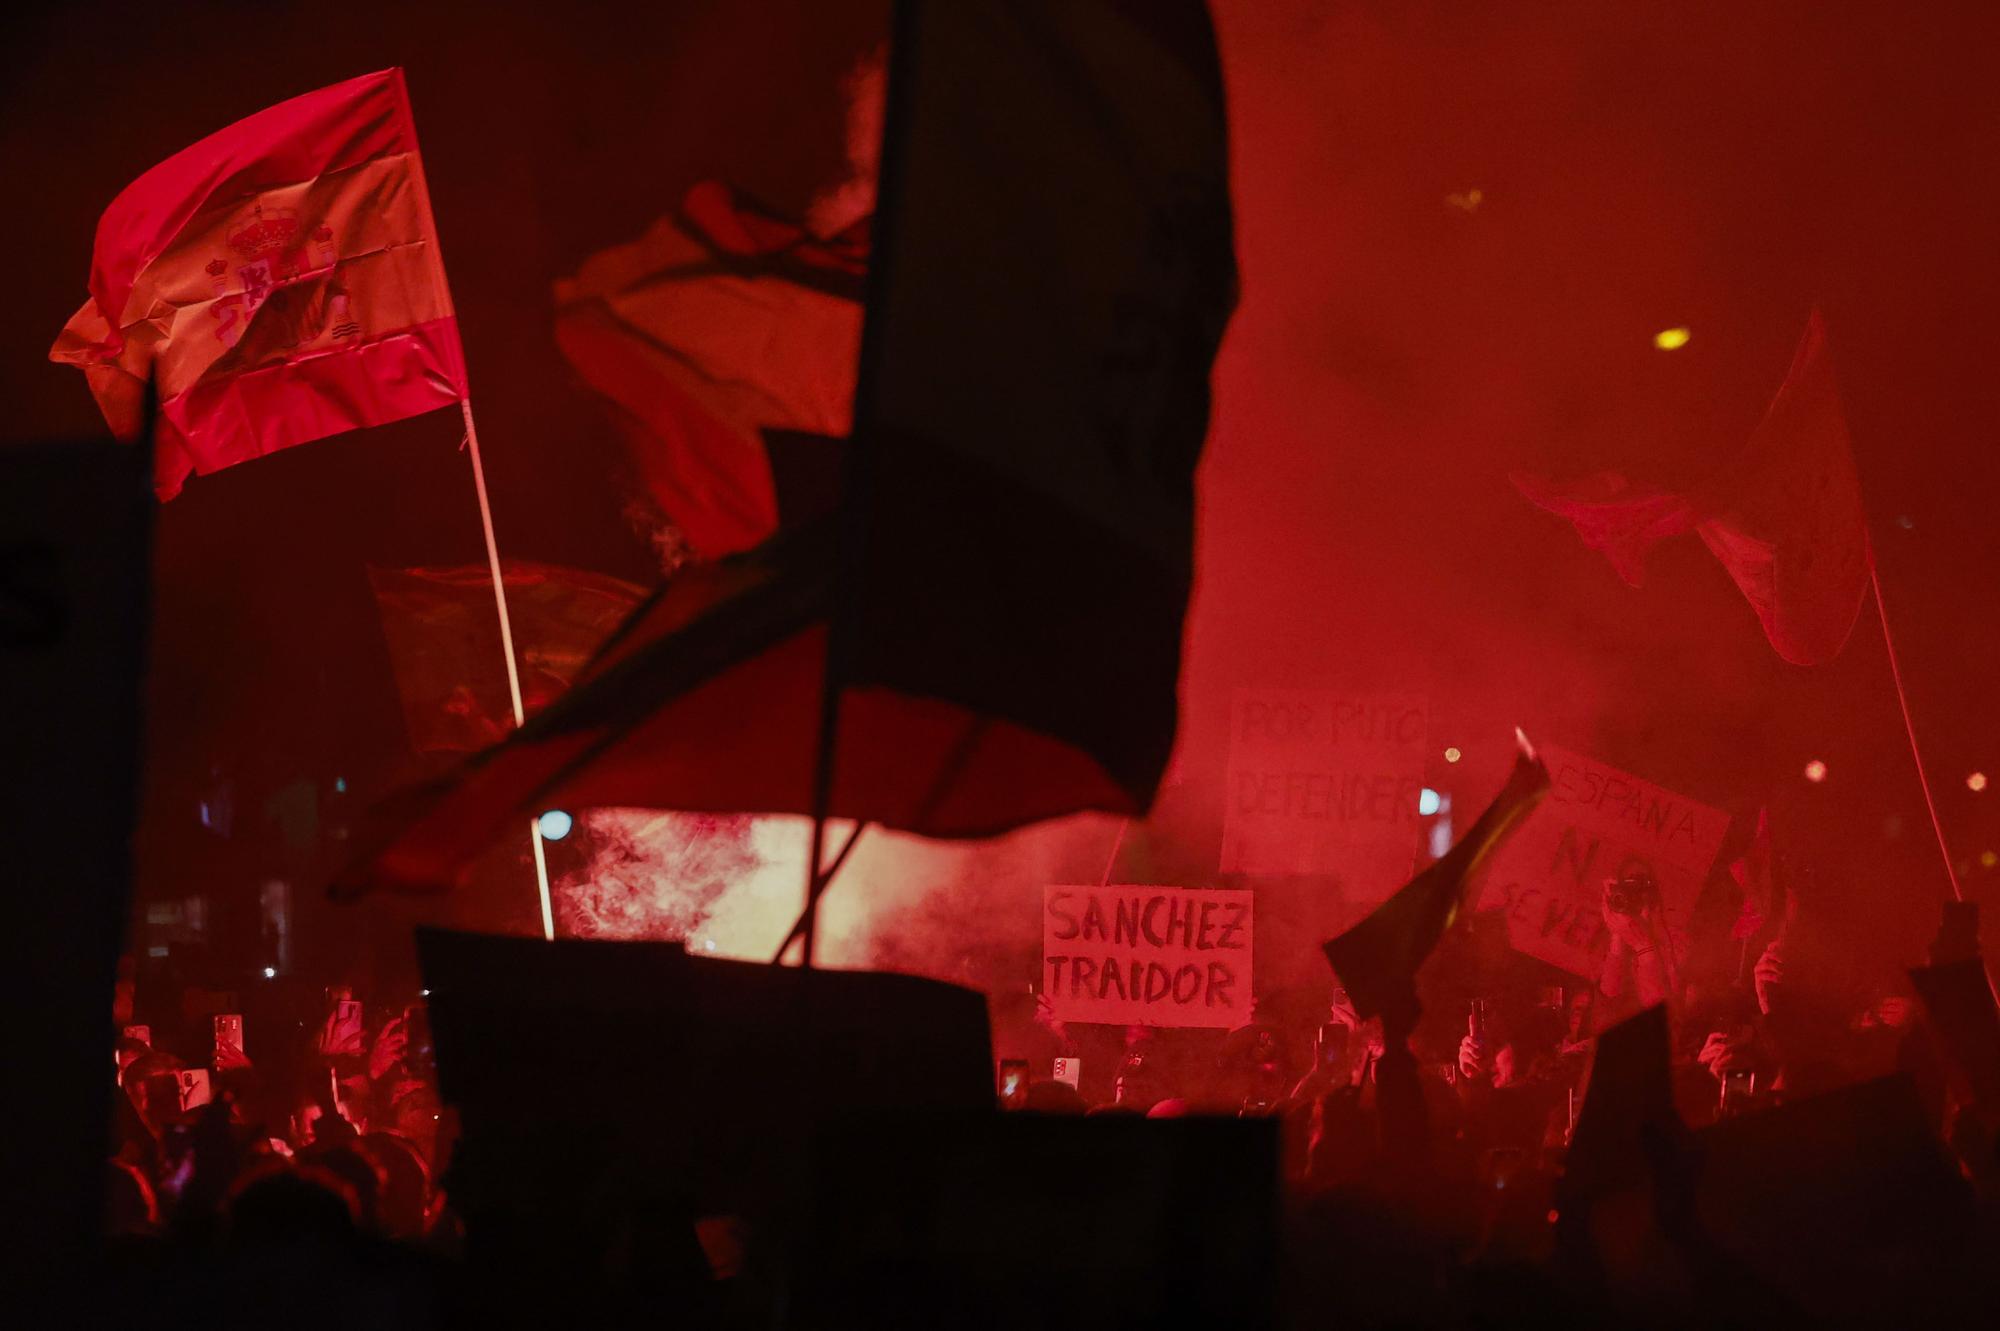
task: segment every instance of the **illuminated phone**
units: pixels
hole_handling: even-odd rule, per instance
[[[1741,1113],[1750,1108],[1755,1092],[1756,1081],[1754,1072],[1749,1070],[1727,1072],[1722,1080],[1719,1108],[1719,1116],[1728,1117]]]
[[[243,1051],[243,1016],[238,1013],[220,1013],[213,1017],[213,1030],[215,1043],[219,1047],[226,1044],[239,1052]]]
[[[1000,1063],[1000,1100],[1003,1107],[1011,1109],[1022,1108],[1026,1102],[1029,1083],[1029,1062],[1024,1059],[1003,1059]]]
[[[1350,1027],[1343,1023],[1331,1022],[1320,1025],[1316,1045],[1316,1060],[1319,1068],[1330,1071],[1340,1071],[1347,1066],[1350,1033]]]
[[[1484,1153],[1480,1163],[1480,1175],[1482,1183],[1487,1187],[1498,1190],[1504,1190],[1523,1173],[1526,1162],[1526,1152],[1520,1147],[1507,1146],[1491,1148]]]

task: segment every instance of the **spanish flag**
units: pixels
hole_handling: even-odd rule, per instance
[[[178,492],[189,473],[205,474],[319,438],[452,405],[465,395],[464,364],[401,69],[390,69],[302,95],[237,122],[162,162],[129,185],[102,215],[96,232],[89,299],[63,329],[50,358],[82,367],[113,432],[128,439],[139,432],[144,384],[151,378],[160,399],[154,487],[164,501]]]

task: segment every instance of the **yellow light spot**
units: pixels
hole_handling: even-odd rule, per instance
[[[2000,855],[1992,850],[1983,851],[1980,857],[1980,862],[1983,867],[1991,869],[2000,864]]]
[[[1445,760],[1449,763],[1455,763],[1459,762],[1462,756],[1461,751],[1456,747],[1448,747],[1444,752]]]
[[[1969,789],[1975,792],[1983,791],[1987,785],[1987,776],[1982,772],[1976,771],[1968,776],[1966,784]]]
[[[1661,330],[1655,334],[1653,341],[1656,348],[1663,350],[1675,350],[1685,346],[1691,339],[1691,330],[1683,325]]]
[[[1483,192],[1477,188],[1472,188],[1465,191],[1450,193],[1445,196],[1445,202],[1451,207],[1467,213],[1475,212],[1483,200]]]
[[[1804,775],[1809,782],[1818,783],[1823,781],[1827,774],[1827,765],[1822,761],[1816,759],[1811,761],[1805,766]]]

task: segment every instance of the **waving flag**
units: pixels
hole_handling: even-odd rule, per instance
[[[443,271],[402,72],[392,68],[293,98],[211,135],[146,172],[116,197],[97,225],[89,299],[65,327],[50,357],[82,368],[114,434],[135,437],[144,383],[153,379],[160,397],[154,486],[162,500],[176,495],[190,472],[206,474],[301,443],[455,404],[464,394],[463,356]]]
[[[647,490],[703,558],[745,551],[774,533],[787,507],[789,471],[836,477],[840,441],[849,433],[862,312],[861,291],[867,253],[865,223],[829,242],[750,208],[718,181],[694,186],[677,212],[660,220],[636,241],[599,252],[555,287],[557,343],[579,376],[613,406]]]
[[[1547,795],[1552,781],[1547,767],[1521,736],[1521,747],[1506,784],[1459,842],[1360,922],[1323,945],[1323,950],[1361,1017],[1368,1018],[1414,1000],[1416,975],[1463,907],[1467,881],[1473,877],[1510,832]]]
[[[403,704],[412,747],[419,752],[472,752],[499,741],[514,728],[504,683],[490,665],[503,648],[494,612],[491,569],[482,564],[447,567],[371,568],[369,574]],[[505,586],[521,662],[521,683],[527,714],[536,714],[567,690],[602,645],[645,597],[642,588],[596,572],[509,558],[503,562]]]
[[[1535,504],[1572,522],[1586,546],[1604,553],[1627,584],[1641,585],[1645,556],[1657,542],[1693,529],[1717,557],[1755,610],[1773,648],[1789,663],[1820,664],[1837,656],[1850,634],[1868,583],[1868,543],[1858,481],[1820,315],[1815,309],[1781,388],[1744,450],[1710,485],[1689,496],[1636,484],[1615,473],[1602,473],[1564,486],[1516,475],[1514,485]]]
[[[450,781],[403,802],[340,887],[439,888],[519,816],[552,805],[813,813],[820,709],[832,635],[852,638],[838,658],[838,737],[826,813],[934,836],[983,836],[1084,809],[1137,814],[1149,806],[1174,742],[1182,627],[1192,576],[1195,470],[1208,426],[1210,369],[1236,295],[1224,96],[1212,27],[1199,0],[1128,5],[1102,0],[909,0],[898,6],[880,203],[849,461],[867,459],[866,485],[842,489],[842,515],[859,531],[845,568],[827,523],[791,525],[750,552],[685,569],[649,601],[569,692],[502,745],[471,758]]]

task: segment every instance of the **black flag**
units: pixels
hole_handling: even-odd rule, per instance
[[[1414,1000],[1414,978],[1462,907],[1466,882],[1511,828],[1535,808],[1550,787],[1549,771],[1525,740],[1505,786],[1457,845],[1359,923],[1323,946],[1329,961],[1346,989],[1358,1015],[1365,1018]]]
[[[503,829],[550,805],[827,813],[937,836],[980,836],[1083,809],[1139,814],[1149,806],[1174,741],[1182,625],[1191,583],[1195,469],[1209,422],[1209,372],[1237,292],[1223,91],[1212,26],[1200,0],[905,0],[898,8],[861,361],[836,543],[823,528],[788,532],[734,560],[690,570],[640,611],[569,693],[505,743],[473,758],[454,779],[410,801],[343,888],[442,886]],[[828,680],[841,690],[829,800],[814,799],[820,698]]]

